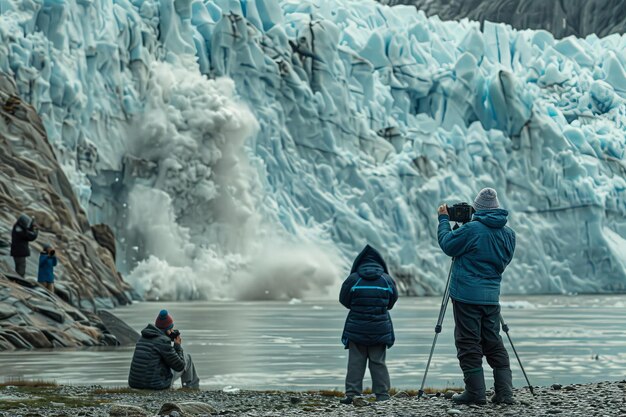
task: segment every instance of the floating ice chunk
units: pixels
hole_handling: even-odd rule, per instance
[[[502,300],[501,299],[500,304],[502,308],[511,309],[536,309],[537,307],[536,305],[528,301],[524,300],[506,301]]]

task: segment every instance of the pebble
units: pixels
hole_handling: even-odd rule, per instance
[[[353,405],[356,407],[364,407],[370,405],[370,404],[368,401],[361,397],[355,397],[353,401]]]
[[[400,391],[394,395],[394,398],[398,398],[399,399],[404,398],[408,398],[409,396],[409,394],[405,391]]]
[[[449,391],[446,391],[444,395],[446,399],[452,399],[453,395],[457,392],[451,390],[447,390]]]
[[[623,400],[625,391],[615,381],[602,384],[589,384],[575,385],[577,394],[573,395],[564,388],[555,390],[549,386],[536,388],[537,396],[532,397],[526,388],[517,389],[513,392],[519,402],[515,405],[496,405],[489,403],[481,407],[461,406],[444,399],[445,394],[426,401],[417,401],[415,397],[395,398],[391,401],[373,403],[370,395],[356,400],[355,408],[338,404],[338,397],[314,392],[261,392],[243,391],[238,395],[217,391],[199,391],[169,390],[157,393],[137,392],[105,392],[93,397],[93,390],[103,390],[102,387],[60,386],[52,392],[48,390],[40,394],[28,391],[28,397],[35,395],[45,398],[46,393],[51,394],[50,400],[67,397],[104,400],[109,403],[71,408],[66,404],[64,408],[53,407],[49,402],[44,406],[30,406],[19,387],[10,389],[0,388],[0,395],[18,397],[13,406],[7,411],[0,410],[0,417],[121,417],[176,416],[176,412],[181,417],[207,417],[211,415],[262,417],[318,417],[344,417],[355,415],[361,417],[416,416],[420,415],[434,417],[462,416],[481,417],[544,417],[552,415],[574,417],[606,416],[611,417],[626,417],[626,404]],[[156,411],[167,404],[162,414]]]
[[[558,384],[554,384],[551,386],[553,390],[561,390],[562,386],[563,385]]]

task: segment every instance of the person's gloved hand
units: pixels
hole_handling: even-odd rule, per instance
[[[438,206],[438,215],[449,215],[448,211],[447,210],[447,206],[445,204]]]

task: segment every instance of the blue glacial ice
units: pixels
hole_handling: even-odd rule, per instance
[[[140,292],[150,299],[192,299],[213,298],[274,299],[333,294],[350,261],[366,242],[382,250],[403,290],[418,295],[441,293],[449,262],[436,245],[436,205],[470,200],[481,187],[494,186],[518,236],[517,253],[503,280],[504,293],[539,293],[608,292],[626,289],[626,164],[624,150],[626,143],[626,36],[555,39],[548,31],[513,30],[507,25],[466,21],[444,22],[405,6],[390,8],[368,0],[90,0],[0,0],[0,70],[14,75],[22,95],[41,113],[51,142],[92,222],[108,222],[116,230],[120,247],[119,266]]]

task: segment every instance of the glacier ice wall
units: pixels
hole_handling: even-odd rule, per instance
[[[372,1],[330,0],[187,0],[127,0],[83,2],[52,0],[0,0],[0,69],[15,76],[21,92],[39,110],[64,167],[93,220],[111,223],[117,231],[130,281],[149,298],[284,298],[319,294],[342,278],[350,259],[367,242],[381,249],[404,290],[417,295],[438,293],[443,287],[448,260],[437,248],[435,206],[470,199],[483,186],[495,186],[518,234],[518,250],[503,283],[505,293],[607,292],[626,289],[625,159],[626,37],[620,36],[555,39],[546,31],[517,31],[499,23],[443,22],[408,7],[386,7]]]

